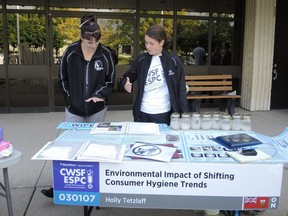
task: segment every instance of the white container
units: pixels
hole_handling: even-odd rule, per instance
[[[170,128],[176,130],[180,129],[180,114],[176,112],[175,112],[171,114],[170,121]]]
[[[228,114],[223,114],[222,117],[220,126],[221,130],[223,130],[227,131],[231,129],[231,116]]]
[[[241,114],[235,113],[232,118],[231,125],[231,130],[241,130]]]
[[[191,128],[196,130],[201,128],[201,118],[200,113],[195,113],[197,112],[193,113],[192,112],[191,123]]]
[[[212,125],[211,118],[211,114],[209,113],[205,113],[202,115],[201,124],[201,128],[207,130],[211,129],[211,123]]]
[[[252,122],[251,115],[249,114],[243,114],[241,122],[241,129],[244,131],[250,131],[252,128]]]
[[[190,113],[182,113],[180,121],[180,128],[183,130],[189,130],[190,128],[190,117],[191,117]]]

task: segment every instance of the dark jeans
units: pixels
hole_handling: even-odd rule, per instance
[[[140,112],[140,115],[139,122],[149,122],[160,123],[164,123],[168,125],[170,125],[170,119],[171,111],[169,111],[169,112],[157,114],[150,114],[142,112]]]

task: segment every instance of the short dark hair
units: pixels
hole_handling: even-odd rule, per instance
[[[146,32],[146,35],[158,41],[159,42],[161,42],[163,39],[164,41],[163,47],[168,47],[170,42],[169,41],[166,35],[166,32],[165,31],[161,26],[157,25],[153,25],[151,26],[150,26]]]
[[[80,30],[81,28],[81,37],[84,39],[91,40],[91,38],[95,38],[96,41],[99,41],[101,37],[101,33],[99,25],[95,22],[95,19],[93,15],[84,15],[81,19]]]

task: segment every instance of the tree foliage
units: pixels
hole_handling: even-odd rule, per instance
[[[20,43],[25,43],[28,47],[33,48],[42,48],[46,46],[46,39],[45,20],[44,15],[32,14],[20,14],[19,17],[19,21],[17,21],[17,14],[8,14],[7,17],[7,25],[8,33],[9,45],[15,48],[18,46],[17,27],[19,25],[19,29]]]
[[[7,14],[7,28],[9,45],[14,49],[18,47],[17,25],[19,28],[19,39],[20,44],[25,44],[29,48],[40,48],[45,49],[46,45],[46,36],[47,32],[45,28],[46,24],[45,16],[41,14]],[[73,31],[69,30],[70,31],[64,31],[60,30],[61,26],[57,28],[58,27],[53,26],[53,49],[59,50],[65,43],[65,39],[69,39],[74,36],[68,37],[67,35],[73,34]],[[61,18],[57,18],[57,22],[61,23]]]
[[[188,19],[190,20],[182,20],[177,23],[177,51],[178,53],[187,55],[188,53],[193,51],[193,50],[196,46],[198,41],[207,51],[208,43],[208,23],[204,21],[200,20],[192,20]]]
[[[19,26],[20,43],[26,44],[28,48],[37,48],[46,49],[46,38],[47,30],[45,29],[46,25],[45,14],[28,14],[22,13],[18,15],[14,13],[7,13],[7,28],[9,45],[14,49],[18,47],[17,26]],[[198,42],[200,42],[207,51],[208,47],[209,22],[204,20],[194,19],[182,19],[177,21],[177,27],[176,50],[178,55],[186,55],[192,52]],[[121,46],[129,46],[133,47],[134,39],[134,18],[128,18],[126,19],[98,19],[102,33],[101,43],[110,47],[118,54]],[[60,17],[52,18],[52,34],[53,48],[58,56],[61,48],[80,38],[80,31],[79,26],[80,22],[80,18]],[[211,23],[212,27],[212,49],[217,46],[221,47],[224,42],[227,42],[233,44],[234,27],[233,22],[225,21],[214,21]],[[149,17],[145,18],[141,18],[139,25],[139,44],[141,52],[145,51],[145,45],[144,36],[149,26],[156,24],[163,26],[170,41],[173,41],[173,19]],[[0,41],[0,46],[3,47],[3,33],[1,30]],[[2,18],[1,16],[0,24],[2,27]]]
[[[101,32],[102,32],[101,42],[112,49],[116,50],[117,55],[121,46],[128,45],[133,46],[133,41],[134,36],[133,31],[133,20],[131,19],[107,19],[109,20],[104,20],[100,21]]]
[[[56,56],[60,56],[60,49],[64,46],[69,44],[77,40],[79,40],[80,36],[80,31],[79,24],[80,26],[79,18],[68,18],[58,17],[52,19],[53,27],[53,31],[52,35],[53,39],[53,48],[55,51]]]
[[[57,17],[58,18],[53,18],[52,22],[53,24],[53,37],[55,33],[55,36],[59,37],[58,40],[62,40],[63,45],[66,45],[71,43],[79,39],[80,37],[80,30],[79,26],[80,24],[80,20],[79,18],[75,18]]]

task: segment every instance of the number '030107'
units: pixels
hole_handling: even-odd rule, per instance
[[[60,195],[59,193],[59,199],[60,201],[75,202],[93,202],[95,198],[95,195],[91,195],[83,194],[85,195],[79,194],[65,194],[61,193]]]

